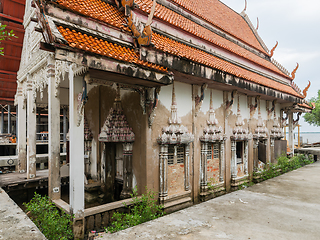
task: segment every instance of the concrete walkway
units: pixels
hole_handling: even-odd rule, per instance
[[[27,216],[16,203],[12,200],[10,198],[4,190],[0,188],[0,239],[7,240],[39,240],[46,239],[44,236],[35,225]]]
[[[281,239],[300,240],[304,239],[313,240],[320,240],[320,162],[318,162],[256,185],[244,190],[234,192],[194,206],[189,208],[114,234],[104,234],[96,239],[111,239],[115,240],[120,239],[145,239],[149,240],[154,239],[198,239],[202,240],[223,239]]]

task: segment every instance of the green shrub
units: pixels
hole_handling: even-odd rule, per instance
[[[71,217],[63,211],[60,212],[59,210],[49,198],[48,196],[42,196],[36,192],[34,196],[29,203],[24,203],[24,206],[26,206],[26,211],[30,213],[30,217],[35,224],[44,235],[50,240],[62,240],[73,239],[72,224]]]
[[[157,218],[164,214],[162,205],[158,205],[155,197],[156,193],[152,191],[148,191],[146,188],[146,193],[141,195],[139,198],[137,195],[137,189],[136,187],[131,195],[132,199],[133,206],[129,207],[130,213],[123,213],[115,212],[112,217],[113,221],[111,225],[105,230],[111,233],[125,229]],[[128,208],[128,207],[124,202],[124,206]]]

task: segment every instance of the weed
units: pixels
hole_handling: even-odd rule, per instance
[[[30,213],[30,217],[31,219],[39,229],[43,233],[47,239],[52,240],[64,240],[73,239],[72,224],[71,217],[63,211],[59,211],[59,210],[49,198],[48,196],[42,196],[39,194],[35,193],[34,197],[30,201],[29,203],[23,203],[26,207],[26,211]]]
[[[138,197],[137,193],[137,189],[136,187],[131,195],[132,199],[132,207],[129,207],[130,211],[129,213],[123,213],[115,212],[112,217],[113,221],[111,225],[105,230],[111,233],[125,229],[145,222],[155,219],[164,215],[163,209],[163,205],[158,205],[155,197],[156,193],[152,191],[148,191],[146,187],[146,193]],[[128,208],[128,207],[124,202],[124,206]]]

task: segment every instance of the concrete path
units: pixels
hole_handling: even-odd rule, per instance
[[[12,200],[10,198],[3,189],[0,188],[0,239],[7,240],[39,240],[46,239],[44,236],[35,225],[27,216],[16,203]]]
[[[191,207],[163,217],[114,234],[104,234],[96,239],[124,239],[128,240],[133,239],[179,239],[183,240],[188,239],[199,239],[203,240],[222,239],[262,239],[319,240],[320,238],[320,160],[318,162],[248,188],[244,190],[234,192]]]

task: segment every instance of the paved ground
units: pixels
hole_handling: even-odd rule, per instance
[[[47,239],[43,235],[34,224],[14,201],[7,195],[5,191],[0,188],[0,239],[7,240],[34,240]]]
[[[318,162],[256,185],[247,189],[231,193],[209,201],[163,217],[153,221],[113,234],[104,234],[96,239],[124,239],[128,240],[133,239],[179,239],[183,240],[188,239],[199,239],[203,240],[210,239],[263,239],[318,240],[320,239],[320,160]]]

